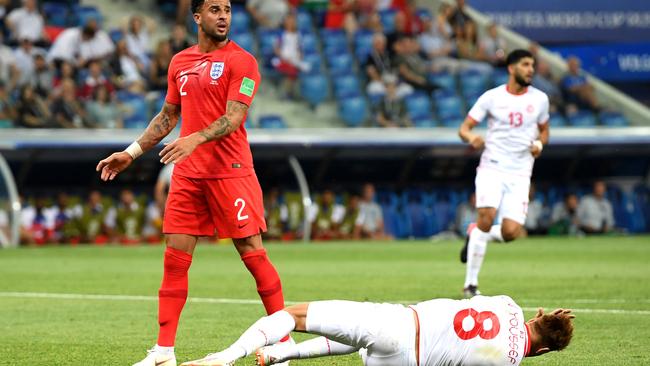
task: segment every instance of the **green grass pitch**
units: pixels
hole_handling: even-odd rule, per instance
[[[59,247],[0,250],[0,365],[130,365],[142,358],[155,341],[157,308],[156,296],[162,273],[162,246],[116,247]],[[484,294],[509,294],[525,309],[527,317],[533,316],[535,307],[571,307],[576,313],[574,341],[566,351],[524,361],[523,365],[650,365],[650,237],[565,238],[526,239],[510,244],[490,244],[482,272],[480,287]],[[459,298],[464,277],[464,266],[457,261],[461,242],[413,242],[363,243],[271,244],[267,246],[271,259],[281,274],[286,300],[291,301],[338,299],[381,301],[416,301],[439,297]],[[178,361],[197,358],[226,346],[264,312],[259,303],[220,302],[216,299],[257,300],[254,282],[230,245],[204,245],[197,248],[190,276],[190,299],[182,316],[176,345]],[[294,361],[294,365],[361,365],[360,359],[353,356]],[[46,294],[77,294],[110,295],[89,298]],[[249,357],[237,364],[252,365],[255,361]]]

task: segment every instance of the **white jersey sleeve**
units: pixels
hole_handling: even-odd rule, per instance
[[[480,123],[487,116],[491,106],[492,102],[492,95],[491,91],[487,91],[480,96],[472,108],[468,111],[468,116],[472,119],[477,123]]]
[[[477,296],[468,300],[441,299],[424,302],[413,306],[418,314],[420,325],[420,358],[422,366],[455,365],[490,365],[494,366],[519,365],[529,348],[529,337],[522,310],[509,296]]]

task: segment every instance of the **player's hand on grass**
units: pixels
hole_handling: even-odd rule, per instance
[[[121,172],[124,170],[132,163],[133,159],[127,152],[124,151],[120,152],[114,153],[107,158],[100,161],[96,167],[96,171],[100,172],[100,176],[103,181],[112,180]]]
[[[470,138],[469,143],[474,149],[479,150],[483,148],[484,146],[484,140],[482,136],[478,135],[474,135],[474,136]]]
[[[199,144],[200,144],[206,140],[194,134],[188,136],[179,138],[168,144],[167,144],[159,154],[161,158],[160,162],[164,164],[175,163],[179,163],[189,156]]]

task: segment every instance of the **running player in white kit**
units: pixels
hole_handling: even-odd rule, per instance
[[[512,241],[519,236],[527,214],[529,195],[530,179],[535,158],[539,157],[549,138],[549,100],[546,94],[531,86],[534,70],[535,61],[532,54],[526,50],[513,50],[507,58],[509,77],[508,83],[487,91],[481,95],[469,112],[459,131],[460,138],[476,149],[484,148],[477,171],[475,182],[476,191],[477,223],[469,227],[467,240],[461,254],[461,262],[467,262],[464,295],[470,297],[478,294],[478,276],[485,254],[488,241]],[[471,130],[486,118],[488,126],[486,139]],[[493,225],[499,212],[498,225]]]
[[[571,340],[573,327],[571,310],[558,309],[549,314],[544,314],[541,308],[533,319],[526,322],[521,308],[508,296],[476,296],[466,300],[437,299],[423,302],[411,306],[345,301],[318,301],[291,306],[258,320],[233,344],[223,351],[209,355],[199,360],[187,362],[181,366],[225,366],[234,365],[235,361],[255,352],[258,365],[265,366],[279,363],[289,360],[348,354],[359,351],[364,365],[371,366],[515,365],[519,365],[523,358],[541,355],[547,352],[564,349]],[[292,331],[304,332],[322,336],[298,344],[276,343]]]

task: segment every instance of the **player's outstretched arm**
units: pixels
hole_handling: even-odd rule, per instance
[[[243,122],[249,107],[244,103],[228,99],[226,107],[226,113],[220,117],[204,129],[194,133],[185,137],[179,138],[169,144],[160,152],[161,162],[165,164],[172,163],[178,163],[188,157],[197,146],[206,142],[218,140],[237,130]]]
[[[128,167],[134,159],[155,146],[174,129],[178,121],[180,113],[180,105],[172,104],[165,102],[160,112],[151,121],[141,136],[133,143],[123,151],[114,153],[107,158],[100,161],[96,167],[96,171],[100,172],[102,181],[113,180],[117,175]]]

